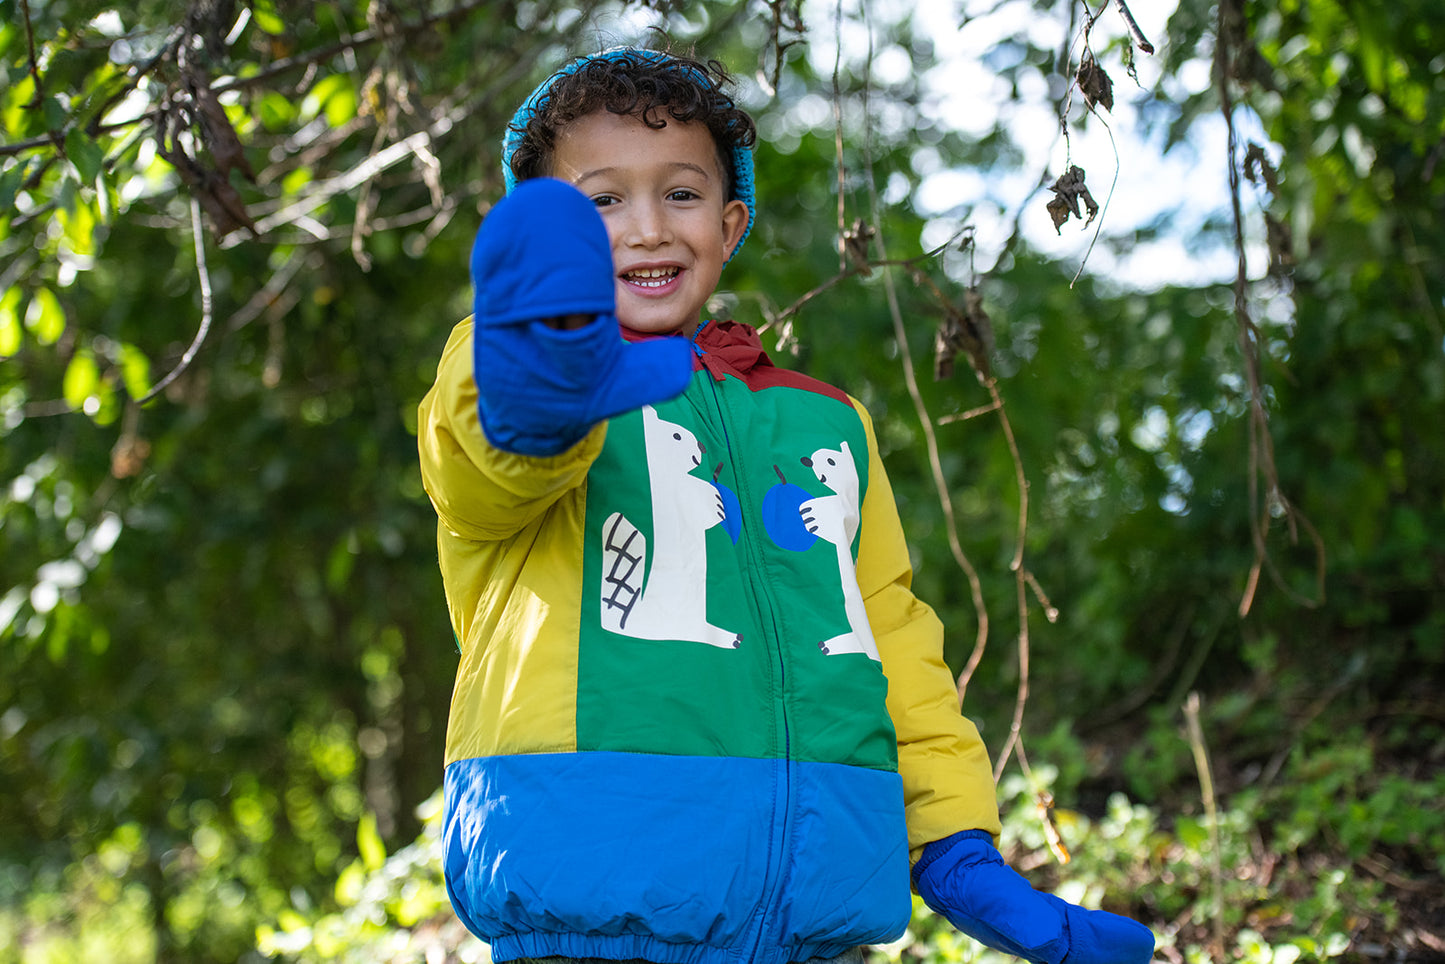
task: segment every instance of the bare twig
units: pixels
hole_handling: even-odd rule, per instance
[[[1147,40],[1135,19],[1125,0],[1115,0],[1115,6],[1126,25],[1135,46],[1146,53],[1151,54],[1155,52],[1152,44]]]
[[[989,624],[987,609],[977,571],[963,550],[949,490],[943,470],[937,435],[919,387],[892,272],[886,269],[881,273],[906,387],[924,436],[931,471],[945,521],[945,530],[952,555],[968,582],[977,620],[974,649],[964,673],[960,674],[958,685],[959,696],[962,701],[972,670],[977,665],[986,647]],[[864,123],[864,163],[869,175],[867,179],[871,213],[875,228],[881,223],[882,206],[872,174],[871,142],[867,132],[870,126]],[[887,265],[889,261],[882,231],[876,230],[872,241],[877,249],[880,263]],[[865,118],[868,112],[867,100],[872,78],[865,68],[863,91]],[[870,27],[869,67],[872,59],[871,32]],[[835,41],[841,45],[841,35]]]
[[[802,295],[780,312],[769,316],[768,326],[780,325],[798,313],[808,302],[848,279],[860,275],[868,275],[873,268],[902,267],[913,269],[924,263],[932,261],[942,252],[952,246],[962,232],[958,232],[948,241],[921,255],[905,259],[892,259],[880,257],[869,258],[863,261],[856,261],[844,267],[835,275],[820,283]],[[956,421],[969,416],[965,415],[947,416],[939,421]],[[937,296],[942,299],[941,291]]]
[[[1021,761],[1025,759],[1022,746],[1022,724],[1029,694],[1030,680],[1030,645],[1027,618],[1027,602],[1025,592],[1025,584],[1021,571],[1016,569],[1016,600],[1020,618],[1020,623],[1017,637],[1019,668],[1019,677],[1014,710],[1007,739],[997,758],[993,775],[996,783],[1000,777],[1012,753],[1017,747]]]
[[[1114,158],[1114,170],[1111,184],[1101,208],[1094,233],[1074,277],[1071,280],[1070,287],[1077,283],[1099,238],[1108,208],[1116,189],[1122,165],[1111,126],[1094,108],[1090,107],[1090,111],[1094,113],[1104,127],[1109,137]]]
[[[843,11],[842,0],[835,5],[835,56],[832,74],[832,107],[835,124],[835,148],[837,175],[837,223],[839,254],[839,274],[846,271],[848,264],[844,247],[844,233],[846,229],[845,198],[846,169],[844,160],[842,100],[839,76],[842,49],[841,30]]]
[[[1045,617],[1050,623],[1057,622],[1060,614],[1058,609],[1053,605],[1037,580],[1033,572],[1027,569],[1022,569],[1023,574],[1026,581],[1044,611]]]
[[[1250,529],[1255,555],[1238,608],[1241,619],[1250,613],[1262,570],[1267,570],[1276,586],[1298,604],[1312,608],[1324,603],[1326,561],[1323,540],[1310,522],[1281,492],[1266,411],[1261,373],[1260,334],[1249,313],[1247,263],[1244,236],[1237,135],[1233,115],[1234,105],[1229,85],[1231,55],[1225,21],[1228,4],[1220,3],[1218,13],[1215,49],[1214,79],[1227,128],[1228,170],[1233,219],[1237,268],[1234,285],[1234,310],[1238,339],[1249,398],[1248,433],[1248,492]],[[1297,541],[1296,525],[1304,527],[1316,550],[1316,598],[1306,597],[1291,588],[1275,567],[1266,542],[1271,518],[1277,508],[1283,515]],[[1266,490],[1261,498],[1260,481]]]
[[[286,260],[271,275],[263,286],[253,294],[243,306],[231,315],[225,324],[225,331],[234,332],[248,325],[268,309],[278,302],[282,294],[293,279],[308,262],[315,266],[314,256],[296,254]]]
[[[349,52],[387,39],[390,33],[375,29],[368,29],[354,34],[336,43],[277,61],[257,73],[235,78],[212,89],[217,93],[263,85],[270,79],[298,68],[325,61],[339,54]],[[430,14],[419,19],[391,29],[398,35],[408,36],[427,30],[440,23],[461,20],[474,11],[495,2],[495,0],[467,0],[442,12]]]
[[[429,128],[418,132],[367,157],[365,161],[341,175],[308,185],[297,200],[272,215],[257,221],[255,230],[259,236],[281,225],[287,224],[327,203],[331,198],[360,186],[371,178],[429,145],[433,130],[449,130],[453,124],[449,115]]]
[[[1072,149],[1068,118],[1072,107],[1074,90],[1080,89],[1080,79],[1086,65],[1105,86],[1109,83],[1107,76],[1099,66],[1090,46],[1090,34],[1095,24],[1107,7],[1102,6],[1097,13],[1091,11],[1086,0],[1083,4],[1085,14],[1083,27],[1078,39],[1082,43],[1081,68],[1067,88],[1059,114],[1059,129],[1066,145],[1065,170],[1071,173],[1075,168],[1072,162]],[[1098,101],[1090,92],[1084,91],[1086,110],[1095,116],[1104,127],[1110,140],[1114,161],[1113,177],[1102,208],[1097,211],[1090,209],[1086,226],[1097,219],[1093,235],[1076,272],[1070,283],[1071,289],[1081,276],[1101,233],[1108,207],[1116,188],[1122,164],[1111,127],[1097,108],[1097,103],[1104,102],[1108,108],[1112,106],[1112,95],[1105,101]],[[1059,228],[1062,222],[1053,207],[1065,199],[1061,195],[1050,202],[1050,213],[1054,215],[1055,228]],[[1066,48],[1065,69],[1071,64],[1073,44],[1071,40]],[[1082,171],[1080,171],[1080,188],[1082,188]]]
[[[763,81],[772,93],[777,91],[780,82],[786,51],[800,42],[799,40],[784,40],[782,35],[785,30],[801,35],[805,30],[801,15],[799,0],[792,0],[794,8],[788,9],[789,0],[765,0],[772,14],[772,21],[770,25],[769,44],[773,52],[773,62],[770,74],[765,74],[760,66],[759,80]]]
[[[44,103],[44,87],[38,64],[34,41],[34,32],[30,9],[29,0],[20,0],[20,6],[25,27],[29,69],[34,85],[34,93],[30,103],[25,105],[25,109],[35,109]],[[55,132],[50,132],[51,139],[56,136]]]
[[[213,316],[212,291],[205,250],[204,236],[199,202],[194,196],[191,200],[191,221],[201,300],[202,317],[197,333],[175,368],[164,377],[141,398],[137,400],[138,404],[145,404],[163,391],[190,366],[209,333]]]
[[[312,66],[344,53],[349,53],[385,39],[380,31],[369,29],[351,35],[340,41],[276,61],[257,72],[212,86],[209,91],[217,95],[233,90],[246,89],[263,85],[277,77],[300,68]],[[100,120],[109,109],[166,56],[175,52],[183,31],[178,27],[162,47],[160,52],[136,72],[131,84],[107,100],[93,117],[85,130],[93,136],[142,123],[155,121],[160,110],[153,110],[114,125],[103,124]],[[466,0],[449,9],[428,15],[394,29],[399,34],[409,36],[429,29],[440,23],[456,21],[487,5],[492,0]],[[0,156],[16,155],[51,144],[61,144],[68,127],[23,141],[0,145]],[[31,62],[33,71],[37,69],[32,40]],[[20,0],[27,13],[28,26],[28,0]],[[37,72],[37,95],[41,91]],[[530,64],[526,58],[518,58],[524,64]]]
[[[991,402],[985,405],[979,406],[961,413],[957,413],[941,416],[935,420],[938,425],[950,424],[955,422],[966,421],[998,410],[998,403]]]
[[[1211,918],[1215,957],[1224,953],[1223,874],[1216,795],[1212,779],[1212,770],[1200,719],[1200,699],[1198,691],[1190,692],[1184,707],[1188,736],[1200,783],[1202,800],[1208,825],[1213,889],[1211,904]]]

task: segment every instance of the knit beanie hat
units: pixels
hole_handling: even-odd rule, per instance
[[[578,57],[557,70],[534,90],[515,113],[503,139],[502,166],[506,191],[510,194],[518,183],[511,165],[512,158],[521,143],[526,125],[545,103],[555,82],[596,60],[617,60],[628,58],[656,63],[665,63],[675,59],[662,52],[632,47],[618,47],[597,54]],[[756,210],[753,160],[749,148],[735,143],[729,152],[733,170],[732,187],[733,196],[748,206],[748,222],[742,235],[729,256],[728,261],[735,255],[751,232]],[[696,75],[700,84],[709,85],[709,79],[692,67],[684,67],[689,72]]]

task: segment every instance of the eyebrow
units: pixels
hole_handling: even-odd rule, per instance
[[[708,172],[703,166],[690,162],[677,161],[668,163],[666,167],[669,173],[677,171],[689,171],[708,179],[715,179],[715,174]],[[579,175],[574,183],[581,184],[595,177],[614,175],[618,169],[614,167],[605,167],[586,171]]]

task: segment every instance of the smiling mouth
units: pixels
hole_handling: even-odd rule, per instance
[[[681,269],[677,267],[666,267],[664,268],[649,268],[630,271],[621,275],[622,279],[632,285],[645,288],[661,288],[677,277]]]

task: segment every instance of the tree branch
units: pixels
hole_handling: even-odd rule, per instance
[[[1225,22],[1227,4],[1218,4],[1214,64],[1214,79],[1227,129],[1228,171],[1237,266],[1234,284],[1234,315],[1248,394],[1248,507],[1251,536],[1256,555],[1237,609],[1241,619],[1249,615],[1262,571],[1267,570],[1276,586],[1298,604],[1312,608],[1323,603],[1325,596],[1325,546],[1316,529],[1281,492],[1264,399],[1259,331],[1249,312],[1247,262],[1244,235],[1237,134],[1233,116],[1234,103],[1229,87],[1231,51]],[[1277,506],[1282,512],[1297,540],[1296,524],[1303,525],[1313,541],[1316,552],[1316,598],[1305,597],[1289,586],[1274,564],[1266,541],[1272,513]],[[1265,483],[1263,497],[1260,492],[1261,480]]]
[[[1155,50],[1152,44],[1147,40],[1135,19],[1125,0],[1115,0],[1115,6],[1124,21],[1134,43],[1138,48],[1149,54],[1153,54]]]
[[[329,58],[383,40],[379,31],[368,29],[326,46],[276,61],[256,73],[210,87],[214,94],[254,87],[298,68],[313,65]],[[407,36],[423,31],[440,23],[458,20],[487,5],[490,0],[466,0],[447,11],[426,16],[415,22],[403,25],[397,32]],[[92,136],[131,126],[153,118],[157,111],[151,111],[115,125],[105,125],[99,121],[116,101],[134,87],[134,83],[104,103],[85,130]],[[69,126],[28,140],[0,146],[0,156],[12,156],[53,143],[60,145]],[[173,53],[180,38],[174,34],[162,50],[136,73],[136,81],[147,73],[168,54]],[[32,39],[31,50],[31,68],[36,80],[38,98],[41,90]],[[28,0],[21,0],[29,28]]]
[[[968,583],[977,618],[975,641],[969,661],[957,681],[958,697],[962,702],[968,682],[986,647],[989,629],[989,618],[978,573],[962,547],[948,485],[943,470],[936,431],[919,387],[892,272],[885,268],[883,275],[884,288],[906,386],[925,439],[931,473],[945,520],[945,530],[951,553]],[[865,122],[863,139],[871,218],[875,228],[873,242],[883,263],[888,261],[886,245],[880,229],[882,207],[872,169],[871,139]],[[871,24],[868,28],[869,56],[865,69],[863,90],[865,118],[868,113],[868,95],[871,88],[872,36]],[[841,46],[841,36],[836,40]]]
[[[194,196],[191,200],[191,221],[202,306],[202,318],[198,331],[176,367],[164,377],[136,402],[143,404],[151,400],[164,390],[188,369],[209,333],[213,316],[212,291],[205,250],[204,235],[199,201]]]
[[[20,6],[26,34],[29,70],[35,86],[35,91],[30,103],[25,106],[26,110],[34,109],[41,106],[44,100],[44,87],[38,64],[35,48],[33,26],[29,4],[29,0],[20,0]]]

